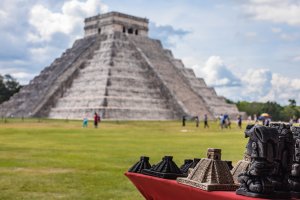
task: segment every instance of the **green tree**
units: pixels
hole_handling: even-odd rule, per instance
[[[288,102],[289,100],[289,105],[284,107],[284,108],[281,113],[281,116],[284,121],[289,121],[292,117],[292,119],[296,119],[300,117],[300,113],[299,109],[296,105],[296,101],[293,99],[289,99]]]
[[[281,120],[281,112],[283,109],[284,108],[277,103],[275,102],[268,102],[270,101],[267,102],[263,104],[261,112],[263,113],[267,113],[271,115],[272,116],[272,120]]]
[[[1,103],[8,100],[8,99],[20,90],[21,86],[16,80],[16,79],[11,76],[12,75],[7,74],[3,76],[1,74],[0,77],[0,103]]]
[[[289,100],[289,105],[292,107],[296,107],[296,101],[293,99],[289,99],[288,102]]]

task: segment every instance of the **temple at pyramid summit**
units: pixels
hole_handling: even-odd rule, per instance
[[[84,28],[85,34],[83,38],[76,40],[71,48],[67,50],[49,66],[42,70],[40,74],[33,79],[8,101],[0,105],[0,113],[1,117],[43,117],[65,119],[81,119],[87,115],[91,118],[94,112],[99,112],[104,119],[133,120],[159,120],[178,119],[184,116],[200,116],[200,119],[205,113],[211,119],[218,115],[227,113],[228,115],[235,116],[239,114],[237,107],[231,104],[227,104],[224,97],[218,96],[213,88],[207,86],[202,78],[197,78],[192,69],[185,68],[181,60],[174,58],[170,50],[164,49],[160,41],[148,37],[148,19],[133,16],[116,12],[111,12],[86,18]]]

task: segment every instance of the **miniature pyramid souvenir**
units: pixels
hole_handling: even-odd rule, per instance
[[[290,193],[292,197],[300,199],[300,127],[298,127],[292,126],[291,128],[294,138],[294,154],[292,167],[290,176],[288,182],[289,180],[289,183]]]
[[[150,169],[146,169],[142,170],[142,173],[148,175],[162,178],[167,179],[176,179],[177,177],[181,177],[185,176],[183,174],[176,164],[172,159],[173,159],[173,156],[164,156],[162,160],[162,161],[157,164],[152,166]]]
[[[184,162],[184,163],[180,168],[180,169],[185,176],[186,178],[188,175],[189,169],[193,169],[198,163],[201,159],[197,158],[194,158],[194,160],[189,159],[185,159]]]
[[[233,174],[233,179],[235,184],[239,184],[238,179],[239,174],[246,172],[249,169],[250,165],[251,162],[250,161],[251,159],[249,155],[245,154],[244,155],[244,159],[239,161],[238,162],[235,167],[231,170],[232,176]]]
[[[232,161],[225,161],[227,164],[229,168],[229,170],[232,170],[233,168]]]
[[[181,167],[180,165],[180,171],[181,169],[182,173],[187,174],[188,170],[192,164],[193,162],[193,160],[191,159],[186,159],[185,158],[184,163]]]
[[[139,161],[131,167],[128,171],[129,172],[137,173],[141,173],[143,169],[147,169],[151,168],[151,166],[149,162],[149,157],[143,156],[141,156],[140,159],[140,161]]]
[[[193,162],[190,167],[191,168],[195,168],[195,167],[199,162],[201,159],[199,158],[194,158]]]
[[[177,178],[177,182],[183,184],[198,188],[204,190],[211,191],[218,190],[229,191],[237,189],[237,185],[235,185],[227,163],[221,160],[221,149],[217,149],[209,148],[207,154],[207,158],[201,159],[194,169],[190,172],[187,178]]]

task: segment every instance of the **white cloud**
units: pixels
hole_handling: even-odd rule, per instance
[[[20,69],[14,68],[9,68],[1,69],[0,67],[0,74],[2,75],[9,74],[14,78],[16,78],[19,83],[22,84],[26,84],[29,80],[33,78],[35,74],[31,73],[28,72],[23,70],[21,72]]]
[[[272,73],[270,70],[266,69],[249,69],[244,76],[240,76],[242,77],[241,80],[243,84],[243,87],[247,87],[246,92],[249,93],[245,95],[249,95],[255,97],[255,98],[263,96],[267,93],[269,92],[269,91],[272,87],[271,81],[272,79]]]
[[[291,79],[280,75],[280,74],[275,73],[272,75],[272,79],[271,81],[272,85],[272,89],[271,92],[275,95],[271,96],[268,96],[266,95],[265,99],[268,100],[281,102],[286,104],[288,103],[288,99],[296,99],[296,100],[299,104],[300,100],[300,79]]]
[[[255,32],[249,32],[245,33],[245,36],[249,38],[253,38],[257,36],[257,33]]]
[[[67,2],[63,5],[62,10],[64,14],[70,16],[77,17],[79,16],[83,18],[84,17],[91,16],[96,14],[103,13],[108,11],[108,6],[104,4],[99,0],[87,0],[86,2],[82,2],[77,0],[73,0],[68,2]]]
[[[32,76],[32,74],[25,72],[14,72],[10,74],[15,78],[20,79],[25,79],[33,77]]]
[[[280,38],[287,41],[294,41],[298,40],[300,36],[299,36],[298,32],[297,34],[295,33],[289,34],[285,33],[281,33],[283,34],[280,34]]]
[[[7,17],[8,16],[6,12],[2,10],[0,10],[0,20],[5,20]]]
[[[49,63],[53,61],[51,57],[48,55],[54,55],[59,56],[58,53],[61,53],[61,49],[57,48],[53,46],[46,46],[44,47],[31,48],[29,51],[29,52],[32,56],[32,62],[43,64],[41,63]]]
[[[68,35],[76,35],[77,27],[83,27],[83,19],[88,16],[92,16],[107,11],[108,7],[99,0],[87,0],[86,2],[82,2],[78,0],[72,0],[64,3],[62,7],[61,12],[54,12],[50,10],[41,4],[37,4],[33,6],[30,12],[29,23],[34,27],[35,31],[28,33],[28,41],[35,42],[50,41],[55,33],[62,33]]]
[[[195,72],[198,77],[203,77],[209,86],[214,86],[218,94],[224,96],[228,98],[236,101],[241,100],[266,102],[267,101],[275,101],[282,104],[288,104],[288,99],[294,99],[298,102],[300,102],[300,79],[292,79],[273,72],[271,70],[262,68],[254,69],[248,69],[246,73],[242,74],[236,74],[232,72],[230,66],[226,66],[220,57],[216,56],[212,56],[206,61],[205,67],[201,68],[197,66],[193,68]]]
[[[293,59],[292,57],[292,61],[297,62],[299,62],[300,60],[300,55],[298,55],[299,56],[295,56]]]
[[[271,31],[274,33],[278,33],[282,32],[282,29],[281,28],[273,27],[275,28],[271,28]]]
[[[197,76],[204,77],[208,85],[216,87],[231,86],[236,86],[240,84],[240,82],[238,78],[233,74],[223,62],[221,58],[217,56],[212,56],[207,59],[205,66],[203,68],[196,65],[193,68]]]
[[[285,23],[294,26],[300,26],[300,4],[298,3],[293,0],[283,0],[285,1],[279,0],[250,0],[244,7],[247,13],[251,15],[253,19],[259,20],[270,21],[276,23]]]

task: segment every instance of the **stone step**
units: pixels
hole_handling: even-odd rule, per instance
[[[93,114],[95,111],[99,113],[106,113],[102,117],[102,119],[126,119],[143,120],[147,120],[151,119],[156,120],[162,120],[171,119],[173,118],[173,114],[170,110],[158,109],[147,109],[149,108],[142,109],[144,108],[138,109],[127,108],[111,107],[102,107],[98,106],[100,107],[87,108],[83,108],[59,110],[55,110],[55,111],[51,113],[50,118],[55,118],[66,119],[70,118],[75,119],[83,119],[83,117],[87,116],[91,119],[93,118]]]
[[[130,107],[134,108],[141,107],[146,107],[154,109],[168,109],[167,101],[159,99],[155,99],[147,98],[149,99],[139,98],[109,98],[108,96],[107,100],[108,104],[106,105],[113,107]]]
[[[167,86],[173,93],[180,102],[184,105],[188,112],[193,115],[197,115],[207,113],[212,113],[205,108],[207,107],[205,104],[199,97],[191,88],[187,83],[182,76],[179,75],[177,70],[169,58],[170,54],[166,55],[165,51],[161,48],[161,44],[154,40],[146,38],[142,40],[138,39],[139,38],[129,37],[133,42],[143,53],[147,57],[154,68],[155,71],[159,74],[166,84]]]

